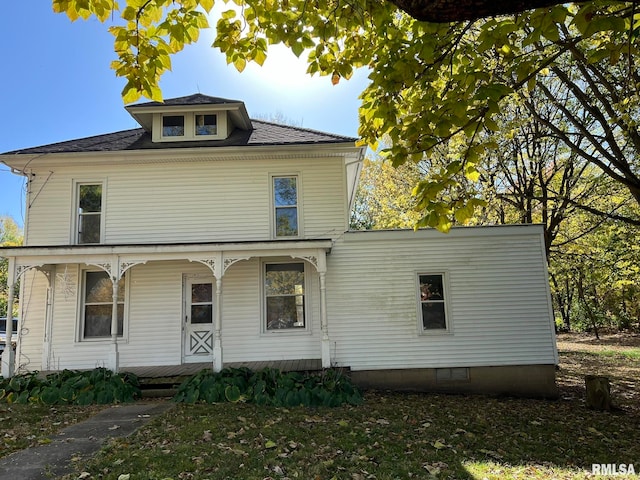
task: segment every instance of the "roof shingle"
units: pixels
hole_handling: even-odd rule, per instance
[[[141,128],[134,129],[67,141],[8,152],[1,155],[20,154],[77,153],[107,151],[124,151],[154,149],[243,146],[266,146],[345,143],[354,143],[356,138],[322,132],[314,130],[272,123],[259,120],[252,120],[253,130],[247,132],[236,128],[227,139],[221,140],[190,141],[180,142],[164,142],[156,143],[152,142],[151,135]],[[207,103],[211,102],[211,97],[207,97]]]

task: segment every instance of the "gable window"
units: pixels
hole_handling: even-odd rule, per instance
[[[183,115],[175,115],[171,116],[167,115],[162,117],[162,135],[166,137],[185,136],[185,124]]]
[[[81,327],[81,339],[111,338],[111,334],[113,303],[113,282],[105,271],[84,271],[83,276],[82,316]],[[126,284],[124,275],[120,280],[118,286],[117,313],[118,336],[122,337],[124,328],[125,295]]]
[[[198,136],[206,136],[217,135],[217,115],[213,114],[195,114],[195,134]]]
[[[273,177],[273,196],[275,237],[293,237],[299,235],[298,214],[298,176]]]
[[[305,280],[304,263],[267,263],[264,267],[264,283],[266,330],[270,331],[300,329],[304,329],[306,325],[305,314]]]
[[[443,274],[419,274],[419,289],[421,328],[425,332],[429,331],[448,330],[448,324],[446,312],[445,285]]]
[[[77,244],[93,244],[101,242],[102,209],[103,203],[102,198],[103,188],[101,183],[99,184],[78,184],[78,191],[77,228]]]

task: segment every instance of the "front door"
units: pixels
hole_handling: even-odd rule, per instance
[[[185,304],[183,338],[183,363],[209,362],[213,360],[213,313],[214,309],[213,284],[213,279],[203,278],[186,277],[184,283],[184,296]]]

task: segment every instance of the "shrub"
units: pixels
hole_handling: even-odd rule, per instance
[[[246,368],[233,369],[227,368],[216,374],[210,370],[203,370],[181,384],[174,399],[177,402],[191,403],[244,402],[281,407],[306,406],[327,406],[334,407],[346,403],[356,405],[362,403],[362,394],[352,383],[348,377],[338,370],[328,369],[318,373],[282,372],[276,369],[268,368],[254,372]]]
[[[38,371],[22,375],[17,375],[9,379],[0,379],[0,400],[9,403],[41,403],[49,405],[70,404],[79,405],[120,403],[133,401],[141,395],[137,377],[129,373],[115,374],[106,368],[98,368],[85,372],[66,370],[48,375],[45,379],[39,378]]]

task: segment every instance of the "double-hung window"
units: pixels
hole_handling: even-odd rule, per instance
[[[298,176],[273,176],[274,230],[275,237],[295,237],[299,235],[298,180]]]
[[[113,282],[105,271],[83,271],[83,284],[81,334],[81,339],[111,338],[113,305]],[[122,338],[124,329],[124,321],[126,290],[125,275],[118,282],[117,313],[117,334]]]
[[[77,229],[77,236],[76,240],[78,244],[93,244],[101,242],[102,234],[101,230],[102,226],[103,196],[103,187],[102,183],[92,184],[84,184],[78,184],[77,200],[78,198],[77,211],[77,219],[76,223]]]
[[[421,328],[423,332],[436,331],[443,331],[449,328],[448,324],[445,291],[445,279],[444,274],[439,273],[437,274],[418,274],[419,286],[419,307],[421,324]]]
[[[264,268],[264,287],[266,327],[267,331],[302,329],[306,328],[305,309],[305,274],[304,263],[265,263]]]

